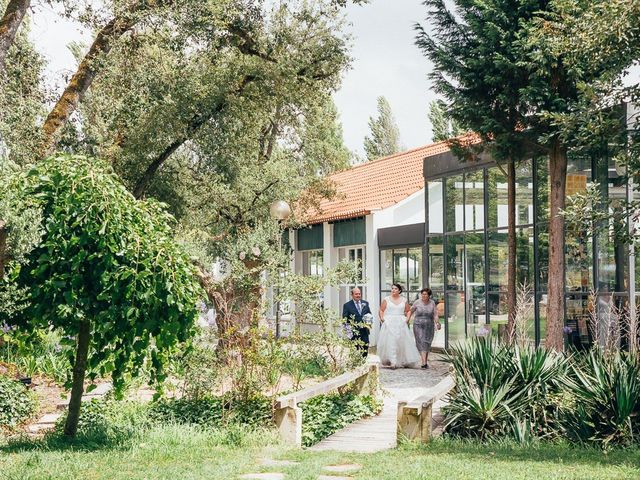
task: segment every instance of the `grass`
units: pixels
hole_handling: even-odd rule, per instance
[[[0,478],[9,480],[54,479],[210,479],[232,479],[243,473],[280,471],[295,480],[316,479],[326,465],[348,462],[360,463],[364,468],[354,475],[353,479],[489,479],[493,480],[544,479],[640,479],[640,450],[616,450],[606,454],[598,450],[546,444],[529,447],[523,447],[506,444],[485,445],[447,440],[438,440],[428,445],[406,444],[395,450],[373,454],[347,454],[336,452],[313,452],[288,448],[278,443],[275,433],[268,431],[250,433],[240,427],[217,431],[185,426],[162,426],[126,438],[84,437],[72,442],[53,436],[43,441],[14,441],[0,445]],[[297,460],[299,465],[278,469],[258,466],[261,458]]]

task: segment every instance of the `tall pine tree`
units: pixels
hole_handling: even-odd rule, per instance
[[[364,147],[368,161],[396,153],[401,150],[399,129],[397,125],[389,103],[383,95],[377,98],[377,118],[370,117],[369,122],[370,132],[370,136],[366,136],[364,140]]]

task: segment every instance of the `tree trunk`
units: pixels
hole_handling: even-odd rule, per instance
[[[78,334],[76,356],[73,371],[73,380],[68,413],[63,434],[70,437],[74,437],[77,432],[82,397],[84,390],[84,383],[87,365],[88,351],[91,337],[90,330],[90,325],[88,321],[81,322]]]
[[[516,263],[517,263],[516,240],[516,178],[515,163],[513,159],[509,159],[507,167],[508,196],[508,282],[507,290],[508,302],[508,316],[507,333],[509,342],[514,343],[516,336],[516,331],[515,318],[516,314],[517,282]]]
[[[88,52],[81,62],[62,95],[48,116],[43,126],[44,137],[40,152],[43,157],[52,153],[58,141],[62,131],[71,116],[86,93],[98,73],[95,63],[98,57],[109,52],[115,40],[132,28],[136,21],[133,16],[127,18],[117,17],[106,24],[97,34]]]
[[[10,0],[3,16],[0,22],[0,77],[4,74],[6,58],[9,48],[13,43],[18,30],[30,5],[30,0]]]
[[[565,208],[566,177],[567,171],[567,155],[566,150],[559,139],[556,139],[551,148],[549,160],[550,200],[549,245],[548,292],[548,303],[545,346],[560,352],[563,348],[563,331],[565,311],[565,243],[564,218],[559,212]]]
[[[1,281],[4,277],[6,259],[7,237],[8,235],[6,223],[4,220],[0,219],[0,279]]]

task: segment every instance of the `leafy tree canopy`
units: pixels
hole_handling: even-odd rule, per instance
[[[127,373],[136,375],[145,365],[154,380],[163,380],[162,366],[173,347],[189,338],[197,311],[195,301],[200,295],[189,259],[173,240],[172,219],[156,201],[136,201],[103,161],[79,156],[59,155],[44,160],[21,176],[20,192],[42,210],[42,239],[24,258],[23,264],[13,264],[6,282],[28,290],[28,305],[14,321],[24,332],[53,328],[65,333],[68,346],[77,345],[83,324],[89,326],[87,367],[90,378],[111,374],[116,387],[121,387]],[[72,363],[77,360],[77,353],[71,356]]]

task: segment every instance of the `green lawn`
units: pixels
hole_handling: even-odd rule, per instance
[[[548,445],[536,447],[484,446],[441,440],[426,446],[407,444],[394,451],[372,454],[316,453],[282,447],[271,433],[249,436],[233,431],[220,434],[184,427],[165,427],[145,433],[141,440],[120,442],[115,444],[83,441],[69,446],[59,442],[15,444],[0,446],[0,479],[38,479],[168,479],[172,480],[193,479],[234,479],[241,473],[275,471],[281,471],[292,479],[316,479],[325,465],[355,461],[364,468],[352,476],[356,479],[492,479],[640,479],[640,451],[616,451],[606,454],[597,450]],[[257,466],[261,458],[298,460],[299,465],[278,469]]]

